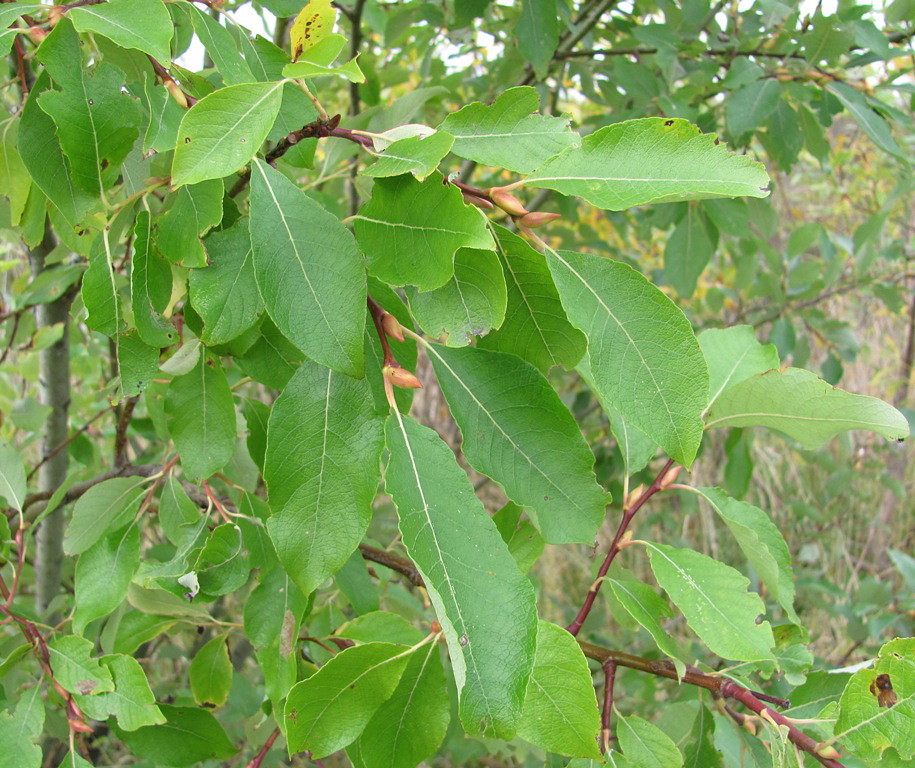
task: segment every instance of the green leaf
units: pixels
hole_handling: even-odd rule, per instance
[[[222,181],[210,180],[202,183],[182,187],[174,194],[170,209],[157,219],[155,230],[155,244],[164,257],[170,262],[194,268],[207,267],[207,258],[200,238],[209,230],[221,221],[223,214],[223,201],[224,191]]]
[[[438,646],[433,642],[411,654],[398,684],[392,695],[380,706],[371,718],[356,743],[364,768],[412,768],[434,754],[444,739],[450,719],[450,706]]]
[[[376,492],[383,439],[381,422],[377,416],[367,381],[354,379],[306,360],[298,370],[272,407],[268,427],[264,475],[273,515],[268,522],[268,530],[283,566],[301,589],[308,594],[343,565],[361,541],[372,516],[372,503]]]
[[[351,639],[358,643],[379,642],[407,645],[413,645],[422,640],[423,634],[406,619],[398,614],[377,610],[357,617],[337,628],[333,635],[342,638]]]
[[[72,181],[67,162],[57,137],[54,121],[39,105],[38,98],[49,86],[49,75],[42,71],[31,90],[21,114],[18,142],[18,148],[22,161],[36,185],[59,211],[70,226],[76,227],[98,200]]]
[[[864,429],[876,432],[888,439],[902,440],[909,436],[909,425],[903,414],[888,404],[874,397],[851,394],[831,386],[811,372],[793,367],[782,371],[775,370],[748,378],[724,391],[709,412],[705,428],[761,426],[777,430],[798,441],[805,449],[814,450],[842,431]]]
[[[683,119],[643,118],[606,126],[584,138],[580,148],[573,147],[546,161],[524,182],[527,186],[547,188],[577,196],[598,207],[611,210],[622,210],[639,205],[686,200],[741,196],[766,197],[769,178],[761,164],[744,155],[729,153],[713,134],[701,134],[696,126]]]
[[[728,388],[754,375],[778,368],[780,363],[776,347],[772,344],[760,344],[751,326],[736,326],[725,329],[709,329],[698,335],[698,342],[709,368],[710,390],[709,404],[705,411],[711,410],[721,393]]]
[[[893,138],[888,122],[877,112],[873,108],[864,95],[859,91],[843,83],[835,82],[829,82],[826,86],[827,90],[836,96],[855,121],[876,146],[888,153],[907,162],[907,157]]]
[[[277,328],[269,319],[264,319],[260,326],[260,336],[238,361],[243,371],[257,381],[278,390],[283,389],[305,357]]]
[[[337,654],[321,667],[317,673],[293,686],[287,697],[284,716],[286,736],[289,754],[309,749],[313,758],[322,758],[348,745],[357,738],[382,703],[394,693],[409,658],[415,649],[384,643],[370,643],[349,648]]]
[[[489,107],[476,101],[447,116],[439,128],[455,137],[451,152],[459,156],[486,165],[526,174],[531,173],[545,161],[568,147],[577,146],[581,140],[578,134],[570,130],[568,118],[553,117],[536,114],[539,107],[539,96],[535,88],[520,86],[503,91]]]
[[[688,298],[692,296],[698,279],[715,252],[717,238],[712,237],[701,208],[695,205],[689,205],[686,214],[676,227],[667,242],[664,255],[664,273],[681,298]]]
[[[594,459],[574,419],[542,374],[530,364],[510,354],[474,348],[450,349],[437,345],[428,345],[426,350],[442,390],[463,436],[462,450],[469,464],[501,485],[510,499],[536,513],[535,522],[546,540],[551,543],[591,542],[611,497],[596,482],[593,469]]]
[[[130,331],[118,335],[117,342],[117,360],[119,379],[118,397],[132,397],[137,395],[147,388],[159,370],[159,349],[146,344],[140,339],[137,331]]]
[[[677,607],[682,611],[689,625],[712,652],[726,659],[742,661],[774,660],[772,649],[775,643],[771,627],[768,621],[756,623],[758,617],[765,612],[765,606],[757,594],[745,591],[749,581],[736,570],[693,550],[646,542],[650,557],[651,567],[657,581]]]
[[[71,693],[87,694],[102,693],[115,690],[115,683],[108,669],[101,664],[99,660],[91,657],[94,647],[91,641],[75,635],[59,636],[48,643],[49,661],[54,671],[55,679],[64,689]]]
[[[366,284],[363,264],[354,238],[338,219],[319,206],[279,172],[257,159],[252,165],[250,230],[256,277],[268,314],[285,336],[316,362],[352,376],[362,376],[364,367],[363,348]]]
[[[816,65],[824,61],[830,65],[836,65],[843,54],[848,54],[854,45],[854,34],[851,28],[843,25],[837,16],[825,16],[818,10],[813,16],[811,29],[800,36],[802,54],[809,64]]]
[[[194,565],[194,571],[198,580],[201,594],[209,598],[230,593],[243,586],[247,581],[250,574],[247,555],[239,526],[227,523],[216,527],[210,534]]]
[[[895,749],[902,761],[910,761],[915,755],[915,733],[911,726],[915,713],[915,638],[896,638],[882,647],[873,666],[856,672],[849,681],[839,701],[839,711],[835,726],[835,734],[840,737],[842,746],[863,759],[879,761],[882,754],[890,747]],[[877,680],[880,675],[886,675],[897,700],[892,706],[881,705],[876,694],[880,692],[879,684],[885,684],[885,679]]]
[[[149,121],[145,130],[143,142],[143,152],[146,153],[152,150],[156,152],[166,152],[175,147],[180,122],[183,116],[184,111],[169,94],[165,88],[161,87],[153,76],[148,75],[143,81],[143,95],[149,115]]]
[[[257,400],[242,399],[242,409],[248,430],[246,441],[249,454],[257,466],[263,471],[267,437],[267,424],[271,407]]]
[[[140,645],[169,630],[176,624],[177,620],[173,617],[142,613],[138,611],[130,611],[121,617],[117,627],[113,645],[113,652],[120,654],[133,654]]]
[[[215,636],[205,643],[195,655],[189,666],[188,673],[191,690],[196,703],[207,708],[219,707],[226,703],[231,685],[233,669],[229,656],[226,636],[221,634]]]
[[[203,480],[223,468],[230,459],[234,450],[236,426],[233,398],[222,366],[209,365],[202,354],[193,370],[172,380],[169,385],[165,406],[170,435],[180,456],[182,469],[194,481]]]
[[[25,208],[31,187],[31,179],[18,151],[17,144],[19,119],[14,116],[0,123],[0,186],[1,194],[8,198],[10,210],[10,225],[19,226]]]
[[[382,152],[376,155],[377,159],[374,163],[359,172],[363,175],[376,178],[395,176],[411,172],[418,180],[422,181],[437,168],[441,160],[451,149],[454,138],[447,133],[439,131],[427,136],[414,136],[397,140],[386,146]]]
[[[90,621],[111,614],[125,598],[129,584],[139,564],[139,528],[132,524],[125,529],[109,534],[84,551],[77,562],[75,572],[75,589],[73,623],[74,632],[82,634]]]
[[[118,287],[118,276],[113,264],[109,247],[106,242],[107,232],[102,232],[92,243],[89,254],[89,266],[84,275],[80,290],[81,297],[87,311],[86,325],[110,337],[114,337],[120,332],[122,324],[122,312]]]
[[[247,217],[241,217],[231,228],[212,233],[206,239],[205,246],[210,262],[207,268],[192,270],[189,275],[189,294],[193,306],[204,322],[201,341],[209,345],[228,342],[253,326],[264,309],[264,304],[257,287]]]
[[[18,511],[22,512],[22,503],[25,497],[27,489],[27,483],[22,458],[16,450],[10,446],[0,443],[0,498],[4,499],[6,503]]]
[[[689,466],[696,454],[702,435],[700,415],[708,397],[708,375],[707,368],[689,322],[678,307],[642,275],[626,265],[596,256],[549,250],[546,259],[569,318],[588,337],[588,359],[595,386],[602,400],[613,403],[630,423],[641,430],[679,463]]]
[[[536,639],[536,614],[531,584],[519,571],[493,523],[473,493],[471,485],[452,454],[436,433],[395,412],[387,419],[386,438],[391,458],[385,474],[386,489],[397,507],[400,529],[406,551],[421,573],[447,641],[459,695],[461,719],[467,733],[510,738],[516,730],[534,658]]]
[[[248,163],[260,148],[275,120],[281,106],[283,81],[278,82],[232,85],[213,92],[201,99],[186,112],[180,124],[172,168],[172,185],[177,186],[227,176]]]
[[[675,640],[663,629],[662,620],[674,617],[673,613],[665,600],[655,592],[653,588],[642,582],[626,578],[607,578],[615,598],[623,607],[652,637],[660,650],[674,661],[681,673],[684,669],[680,651]]]
[[[495,246],[486,226],[486,219],[479,209],[464,204],[460,190],[453,185],[444,184],[441,174],[435,172],[422,183],[407,175],[376,181],[370,201],[361,207],[354,224],[356,239],[366,256],[370,273],[384,282],[399,286],[410,284],[424,291],[442,287],[454,274],[454,255],[460,247],[491,249]]]
[[[170,475],[163,484],[158,507],[158,518],[162,531],[171,542],[177,544],[183,537],[182,526],[197,522],[201,515],[201,510],[188,496],[177,479]]]
[[[691,737],[684,746],[684,767],[689,768],[723,768],[722,756],[716,747],[714,741],[715,721],[710,711],[704,706],[700,704],[691,731]]]
[[[274,567],[263,578],[262,582],[253,590],[245,603],[244,612],[245,635],[255,648],[266,647],[288,632],[290,627],[296,628],[306,608],[307,602],[305,595],[301,592],[282,567]]]
[[[674,741],[659,727],[635,715],[618,718],[617,735],[621,747],[630,765],[634,768],[682,768],[683,758]]]
[[[128,747],[135,756],[159,766],[171,766],[179,768],[210,759],[226,759],[236,754],[237,750],[231,743],[222,727],[210,712],[194,707],[183,707],[163,705],[159,708],[167,720],[162,724],[143,727],[130,731],[118,726],[114,728],[115,733]]]
[[[171,296],[172,284],[171,268],[156,251],[151,235],[150,215],[148,211],[140,211],[137,215],[133,242],[134,246],[130,269],[131,301],[134,320],[141,339],[151,346],[160,348],[170,346],[175,340],[177,335],[174,327],[161,316],[166,307]]]
[[[587,358],[581,360],[576,368],[595,396],[606,414],[614,437],[623,459],[627,475],[632,475],[644,468],[657,452],[658,446],[656,442],[648,437],[645,433],[628,422],[610,400],[606,399],[595,385]]]
[[[775,78],[765,78],[753,82],[739,89],[729,96],[725,112],[725,119],[728,132],[736,141],[763,124],[768,117],[774,112],[778,104],[782,86]]]
[[[0,28],[6,28],[13,24],[18,18],[24,14],[31,14],[37,11],[44,10],[44,6],[40,4],[30,4],[17,2],[15,3],[5,4],[0,10]]]
[[[292,78],[310,78],[328,75],[338,75],[346,78],[352,83],[364,83],[366,79],[357,61],[358,55],[338,67],[320,64],[303,59],[286,65],[282,71],[283,77]]]
[[[334,580],[345,598],[357,614],[362,614],[379,611],[379,591],[369,575],[367,565],[360,552],[354,551],[345,563],[334,575]],[[372,638],[377,641],[384,638]]]
[[[4,748],[4,758],[10,766],[18,768],[42,768],[42,750],[35,742],[42,733],[42,727],[44,720],[44,707],[41,697],[41,687],[35,684],[30,691],[26,691],[12,712],[8,711],[0,712],[0,742]]]
[[[108,38],[123,48],[140,50],[161,62],[168,62],[171,58],[170,45],[174,29],[173,23],[165,5],[157,0],[109,0],[103,4],[89,5],[71,9],[67,14],[79,32],[93,32]]]
[[[497,249],[507,287],[507,307],[504,320],[500,327],[480,340],[478,346],[519,355],[545,373],[552,365],[561,365],[567,369],[572,368],[585,354],[587,344],[584,335],[568,321],[545,259],[544,255],[535,250],[521,237],[499,226],[493,226],[497,241]]]
[[[508,502],[492,516],[499,532],[522,573],[527,573],[544,549],[544,538],[528,519],[521,520],[522,508],[512,502]]]
[[[40,107],[54,120],[61,146],[69,161],[72,181],[95,197],[107,186],[105,168],[118,169],[137,138],[140,116],[137,102],[123,90],[124,72],[103,60],[90,71],[81,65],[80,42],[72,24],[63,18],[43,42],[36,54],[56,84],[63,88],[59,91],[45,91],[39,98]]]
[[[146,491],[147,478],[139,477],[123,477],[108,479],[93,486],[76,501],[64,538],[64,552],[69,555],[79,554],[85,551],[109,531],[119,530],[132,521]]]
[[[548,751],[570,756],[587,757],[600,757],[597,740],[600,727],[599,713],[591,676],[586,659],[574,637],[561,627],[545,621],[539,621],[535,662],[528,687],[518,731],[520,737]]]
[[[454,275],[443,287],[423,293],[411,288],[406,289],[411,311],[416,321],[429,335],[440,339],[450,346],[466,346],[477,336],[483,336],[491,329],[500,325],[504,319],[506,306],[506,285],[499,259],[493,251],[461,248],[454,255]]]
[[[196,34],[216,69],[222,76],[225,84],[229,86],[244,83],[250,83],[256,80],[239,50],[232,33],[216,19],[211,18],[209,14],[188,3],[181,6],[190,17]]]
[[[744,554],[772,595],[784,609],[788,618],[795,624],[801,624],[793,606],[795,591],[789,549],[779,529],[762,510],[748,503],[731,498],[719,488],[694,488],[695,492],[707,500],[731,531]]]
[[[533,66],[535,74],[541,79],[546,74],[559,40],[559,25],[557,0],[522,0],[520,15],[513,31],[521,55]]]

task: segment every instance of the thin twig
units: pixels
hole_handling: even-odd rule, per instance
[[[568,625],[567,629],[573,636],[577,635],[590,612],[604,578],[611,564],[621,548],[620,544],[634,516],[649,498],[662,489],[662,483],[675,462],[670,458],[658,473],[651,485],[640,494],[629,507],[624,506],[618,528],[610,547],[586,596],[581,608],[573,621]]]
[[[36,465],[28,472],[27,479],[30,480],[43,464],[52,458],[81,434],[87,431],[92,424],[100,418],[114,409],[116,405],[110,405],[87,420],[84,424],[42,457]]]
[[[608,660],[602,664],[605,679],[604,690],[604,696],[601,714],[601,749],[604,754],[608,753],[610,749],[610,719],[613,708],[614,689],[617,666],[616,662],[612,660]]]
[[[94,486],[111,478],[120,477],[142,476],[149,477],[162,470],[162,465],[158,464],[135,465],[128,465],[123,467],[111,469],[85,481],[73,484],[61,498],[60,503],[64,505],[72,502],[79,498]],[[25,497],[22,507],[23,513],[38,502],[50,499],[57,489],[51,489],[30,494]]]
[[[810,754],[828,768],[842,768],[842,764],[837,760],[821,756],[818,751],[819,744],[802,732],[790,720],[764,704],[749,690],[724,678],[705,674],[688,665],[681,677],[674,664],[666,660],[650,660],[619,651],[610,650],[578,639],[584,655],[602,664],[611,661],[617,665],[703,688],[726,699],[731,698],[739,702],[755,713],[786,728],[789,740],[802,750]],[[365,545],[360,545],[360,552],[365,559],[383,565],[404,575],[417,587],[424,583],[414,564],[406,558]]]
[[[139,398],[138,396],[134,396],[127,399],[120,411],[116,428],[114,447],[114,467],[121,467],[127,465],[127,444],[128,446],[127,433],[131,419]]]
[[[367,295],[367,305],[375,327],[382,351],[383,355],[382,367],[389,366],[393,366],[397,367],[398,363],[392,354],[386,333],[383,326],[383,318],[385,314],[385,310],[372,299],[371,296]]]
[[[277,726],[270,734],[265,741],[263,745],[256,755],[246,764],[245,768],[260,768],[262,762],[271,747],[280,734],[280,730]]]

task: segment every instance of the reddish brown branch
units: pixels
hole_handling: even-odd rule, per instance
[[[277,726],[270,734],[261,748],[255,756],[246,764],[245,768],[260,768],[262,762],[266,755],[269,751],[273,744],[280,734],[280,730]]]
[[[392,354],[385,329],[384,330],[383,320],[385,313],[384,309],[374,301],[371,297],[367,295],[367,305],[375,327],[383,354],[383,358],[382,367],[386,366],[399,367],[398,363]]]
[[[834,759],[822,757],[817,751],[818,745],[816,741],[799,730],[790,720],[764,704],[750,691],[737,684],[725,679],[704,674],[688,666],[680,681],[708,690],[725,699],[729,698],[739,702],[755,713],[787,728],[789,740],[802,750],[810,754],[828,768],[841,768],[841,763]],[[650,660],[617,651],[607,649],[579,640],[579,644],[585,656],[605,665],[608,661],[618,665],[674,680],[679,679],[673,663],[665,660]]]
[[[364,559],[382,565],[403,575],[415,586],[423,586],[423,580],[416,566],[410,561],[393,553],[364,544],[360,544],[359,549]]]
[[[782,715],[768,707],[752,692],[730,681],[702,673],[692,667],[687,667],[681,679],[672,661],[663,660],[651,660],[594,645],[585,641],[577,640],[584,655],[604,665],[610,663],[703,688],[725,699],[730,698],[739,702],[758,715],[769,718],[776,723],[787,727],[789,740],[802,750],[809,753],[827,768],[842,768],[842,764],[837,760],[821,756],[817,750],[818,744],[801,731]],[[365,559],[383,565],[404,575],[416,586],[422,586],[422,579],[412,562],[400,556],[365,545],[360,545],[360,552]]]
[[[0,364],[5,362],[12,348],[21,318],[22,311],[18,311],[13,314],[12,327],[6,344],[0,356]]]
[[[128,443],[127,434],[131,419],[139,398],[135,396],[127,399],[120,411],[116,428],[114,447],[114,467],[121,467],[126,466],[127,462],[127,447]]]
[[[156,464],[145,464],[147,465],[126,466],[112,469],[90,479],[72,485],[62,497],[59,503],[66,504],[73,502],[93,487],[106,480],[116,477],[143,476],[148,477],[162,470],[162,465]],[[56,489],[27,494],[22,506],[24,512],[36,503],[50,499]]]
[[[605,679],[603,703],[601,713],[601,749],[604,754],[608,753],[610,748],[610,719],[613,707],[614,688],[616,675],[617,666],[616,662],[612,660],[608,660],[602,664]]]
[[[620,544],[634,516],[649,498],[660,490],[663,483],[674,463],[673,459],[669,459],[659,472],[650,486],[642,492],[634,502],[629,506],[624,505],[619,526],[609,549],[586,596],[581,608],[573,621],[568,625],[567,629],[573,636],[577,635],[590,612],[605,575],[617,554],[621,550]]]
[[[69,729],[76,734],[93,732],[91,727],[86,724],[83,713],[69,692],[65,690],[55,677],[50,662],[50,653],[44,637],[33,622],[14,613],[5,605],[0,605],[0,613],[17,624],[27,640],[32,646],[35,655],[43,672],[65,704],[65,710]]]

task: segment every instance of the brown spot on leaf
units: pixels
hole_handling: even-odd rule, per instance
[[[870,692],[876,696],[879,707],[891,707],[895,705],[897,701],[897,696],[893,688],[890,676],[889,674],[881,674],[876,676],[869,686]]]

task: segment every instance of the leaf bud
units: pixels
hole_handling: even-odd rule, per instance
[[[528,213],[521,217],[518,222],[521,226],[526,227],[531,229],[536,228],[562,217],[559,213],[541,212],[537,211]]]
[[[529,212],[527,210],[519,199],[513,195],[499,188],[495,187],[489,190],[490,197],[497,206],[507,213],[513,216],[523,216]]]
[[[489,200],[464,192],[463,194],[463,198],[465,202],[484,210],[492,210],[496,207]]]
[[[164,85],[167,90],[175,102],[183,109],[187,109],[189,106],[186,95],[180,87],[177,82],[169,78],[164,80]]]
[[[675,481],[679,472],[683,468],[679,465],[674,465],[669,468],[662,477],[659,483],[659,488],[663,490],[669,488]]]
[[[641,484],[630,491],[624,501],[623,508],[626,510],[630,509],[636,502],[644,492],[645,488],[644,484]]]
[[[28,38],[36,45],[40,45],[43,40],[47,36],[47,32],[43,28],[36,26],[30,26],[27,30]]]
[[[55,5],[50,8],[48,12],[48,22],[49,28],[53,28],[60,20],[63,14],[64,9],[63,6]]]
[[[393,385],[399,388],[412,389],[418,389],[424,386],[414,374],[398,366],[387,365],[383,367],[383,374]]]
[[[385,312],[382,314],[381,323],[382,327],[388,336],[403,343],[404,339],[402,328],[398,320],[392,315],[389,313]]]
[[[832,745],[824,745],[822,746],[818,746],[816,750],[817,755],[826,759],[831,759],[836,760],[842,757],[841,753]]]

